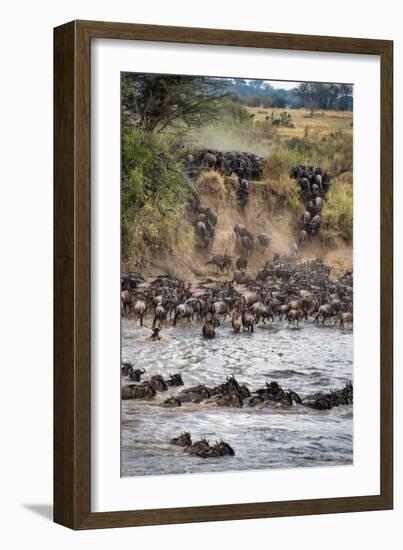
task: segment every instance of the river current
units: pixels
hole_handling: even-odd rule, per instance
[[[157,393],[157,397],[151,401],[137,400],[122,401],[121,444],[121,475],[126,476],[163,475],[185,473],[202,473],[223,471],[330,466],[353,464],[353,405],[345,405],[322,411],[295,405],[290,409],[268,407],[260,409],[245,407],[240,409],[209,406],[202,404],[185,404],[181,407],[169,409],[158,406],[169,396],[181,390],[184,386]],[[277,321],[272,325],[259,325],[253,334],[246,333],[234,334],[229,321],[219,326],[215,340],[204,340],[201,335],[201,325],[162,328],[163,341],[153,342],[147,339],[151,335],[149,318],[145,322],[145,327],[134,326],[133,320],[122,319],[122,359],[131,361],[138,368],[146,368],[144,379],[154,374],[161,374],[168,379],[169,373],[180,372],[186,387],[203,383],[211,387],[225,382],[227,376],[234,375],[240,383],[248,385],[249,389],[256,389],[271,381],[276,381],[285,389],[294,390],[302,396],[343,386],[353,378],[353,333],[351,329],[341,330],[333,326],[316,326],[309,320],[301,323],[300,328],[289,327],[286,321]],[[211,443],[221,439],[229,443],[235,451],[235,456],[205,459],[188,455],[168,441],[184,431],[190,431],[193,442],[205,436]]]

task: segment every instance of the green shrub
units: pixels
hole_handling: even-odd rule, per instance
[[[319,166],[335,176],[341,173],[352,169],[353,156],[352,136],[339,131],[329,133],[328,136],[316,137],[306,128],[303,137],[293,137],[285,142],[287,150],[291,152],[295,160],[298,160],[293,164],[305,164]]]
[[[177,160],[176,155],[167,136],[160,134],[155,134],[137,129],[125,129],[122,138],[122,181],[121,185],[122,223],[122,254],[124,258],[138,254],[144,253],[146,249],[158,249],[163,242],[168,243],[174,239],[178,229],[178,223],[182,219],[189,193],[189,189],[184,178],[181,165]]]
[[[271,180],[278,180],[282,177],[289,176],[292,167],[301,163],[301,157],[299,153],[293,150],[284,149],[273,153],[264,161],[263,169],[265,177]]]
[[[335,179],[327,195],[324,207],[322,213],[322,227],[321,231],[323,239],[329,244],[333,244],[339,236],[347,241],[351,241],[353,237],[353,194],[352,179],[351,172],[338,179]]]

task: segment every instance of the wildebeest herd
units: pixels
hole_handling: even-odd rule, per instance
[[[121,276],[121,314],[142,326],[147,322],[152,331],[149,339],[153,341],[163,340],[165,327],[169,324],[175,327],[200,323],[200,337],[207,342],[220,336],[220,328],[228,322],[236,339],[244,332],[248,332],[252,340],[259,324],[286,322],[290,328],[297,328],[305,323],[338,325],[341,330],[352,325],[353,319],[353,272],[347,272],[339,276],[333,275],[330,267],[320,258],[299,262],[299,252],[308,238],[312,238],[319,231],[324,200],[331,183],[329,175],[320,168],[300,165],[292,169],[291,176],[297,180],[305,209],[299,221],[298,243],[293,245],[289,254],[282,255],[276,254],[253,273],[247,271],[251,254],[260,250],[263,254],[271,243],[271,238],[265,233],[254,234],[239,222],[234,227],[236,257],[226,253],[212,255],[204,264],[212,267],[211,276],[199,277],[190,283],[168,273],[147,278],[138,272],[126,273]],[[302,396],[290,389],[284,389],[275,381],[267,382],[264,386],[253,389],[241,383],[233,376],[217,386],[202,384],[186,387],[180,371],[165,377],[159,374],[148,377],[142,366],[124,363],[122,367],[122,400],[152,400],[167,391],[168,397],[157,404],[164,408],[174,408],[196,403],[205,406],[238,408],[297,407],[324,410],[353,403],[353,388],[350,382],[342,388]],[[247,178],[258,179],[262,177],[261,158],[248,153],[222,153],[208,149],[184,159],[185,168],[191,176],[202,170],[214,169],[228,176],[237,174],[239,191]],[[184,452],[204,458],[230,456],[235,453],[231,446],[223,441],[211,445],[204,438],[193,443],[187,431],[169,442],[184,448]],[[203,248],[207,248],[214,237],[218,220],[216,212],[199,202],[195,207],[195,231]]]
[[[330,176],[322,169],[317,167],[304,165],[299,165],[291,169],[290,176],[297,180],[300,188],[300,195],[306,209],[301,216],[299,224],[298,244],[301,249],[307,238],[311,238],[320,231],[321,219],[321,214],[324,203],[325,196],[329,189],[331,184]]]
[[[276,381],[266,382],[265,386],[254,390],[250,389],[246,384],[240,384],[234,376],[229,376],[224,383],[214,386],[203,384],[187,387],[172,394],[159,405],[166,408],[179,407],[189,403],[237,408],[241,408],[245,406],[258,408],[267,407],[291,407],[295,405],[299,405],[320,410],[327,410],[337,406],[351,404],[353,400],[353,387],[350,381],[344,388],[323,392],[318,392],[303,396],[289,389],[283,389]],[[181,373],[170,374],[169,379],[165,380],[162,375],[153,375],[148,379],[141,382],[141,374],[139,379],[132,374],[138,371],[132,364],[125,362],[122,366],[122,375],[126,381],[122,388],[122,399],[154,399],[159,392],[165,392],[172,388],[176,389],[184,385]],[[136,380],[135,384],[130,382]]]
[[[202,407],[252,408],[256,409],[269,408],[283,408],[300,407],[302,412],[306,407],[318,410],[328,410],[343,405],[353,404],[353,387],[350,381],[344,387],[324,392],[318,392],[303,396],[290,389],[283,389],[276,381],[268,382],[262,387],[253,390],[243,383],[239,383],[235,376],[228,376],[225,382],[215,386],[208,386],[204,384],[182,388],[184,384],[181,373],[170,374],[166,381],[162,375],[153,375],[148,380],[140,381],[145,369],[136,369],[132,363],[122,363],[122,377],[124,381],[122,388],[122,400],[154,400],[158,394],[168,393],[170,396],[159,402],[159,406],[165,408],[175,408],[185,406],[189,404],[198,404]],[[229,444],[221,440],[212,445],[205,439],[192,443],[190,432],[184,432],[180,436],[172,438],[170,443],[184,448],[186,453],[204,458],[229,456],[233,456],[235,452]]]
[[[210,149],[205,149],[189,153],[183,160],[183,165],[186,172],[189,176],[193,177],[203,171],[208,170],[215,170],[225,176],[237,175],[240,178],[259,180],[263,177],[263,159],[254,153],[248,152],[231,151],[227,152]]]
[[[172,438],[170,442],[172,444],[183,448],[185,453],[203,458],[215,458],[225,456],[234,456],[235,452],[230,445],[222,440],[212,445],[204,438],[192,443],[191,434],[188,432],[183,432],[180,436]]]
[[[154,400],[158,394],[162,395],[166,392],[170,396],[158,402],[158,406],[168,409],[197,404],[202,407],[251,408],[255,409],[270,408],[300,408],[302,412],[308,408],[319,410],[328,410],[343,405],[349,405],[353,403],[353,385],[349,381],[344,387],[323,392],[317,392],[303,396],[292,390],[282,388],[276,381],[266,382],[264,386],[253,389],[249,388],[247,384],[241,383],[233,376],[227,376],[226,381],[215,386],[209,386],[202,384],[181,388],[185,385],[181,373],[170,374],[167,380],[161,374],[153,375],[145,380],[141,380],[146,370],[136,368],[132,363],[124,362],[122,366],[122,400]],[[190,432],[184,432],[180,436],[172,438],[170,443],[184,448],[186,453],[204,458],[228,456],[232,456],[236,453],[229,444],[221,440],[212,445],[205,439],[192,443]]]
[[[152,326],[160,329],[164,323],[171,322],[175,327],[180,321],[190,323],[195,320],[203,323],[203,335],[208,338],[214,338],[217,327],[230,318],[235,332],[239,332],[238,320],[243,330],[253,331],[257,323],[285,319],[292,325],[311,319],[315,323],[330,321],[344,329],[345,324],[353,321],[353,272],[346,272],[342,277],[331,277],[331,268],[320,259],[298,263],[296,254],[292,253],[284,256],[275,255],[272,260],[268,261],[253,275],[241,270],[234,270],[232,279],[220,281],[208,277],[200,278],[193,284],[182,281],[172,275],[166,274],[146,279],[140,274],[136,273],[121,275],[121,293],[122,315],[131,315],[142,327],[146,314],[152,314]],[[214,263],[218,270],[229,272],[232,265],[232,258],[225,254],[215,256],[209,263]],[[247,265],[247,258],[242,256],[236,260],[236,266],[245,269]]]
[[[331,186],[331,179],[328,173],[319,167],[299,165],[291,169],[290,176],[296,179],[299,185],[301,199],[304,205],[304,210],[299,219],[297,241],[294,245],[295,250],[303,248],[305,242],[319,232],[322,220],[321,216],[326,194]],[[214,168],[226,175],[230,175],[234,173],[238,176],[237,189],[237,197],[239,206],[243,209],[247,204],[249,197],[249,184],[244,170],[235,169],[223,170],[217,168],[216,164],[203,164],[203,159],[213,156],[222,160],[228,155],[234,155],[239,160],[246,153],[230,153],[213,152],[209,150],[203,150],[199,159],[202,169]],[[207,248],[213,240],[217,223],[217,215],[209,208],[196,204],[195,209],[196,216],[195,225],[196,234],[199,242],[203,248]],[[236,235],[247,254],[253,251],[255,244],[255,236],[241,224],[236,224],[234,230]],[[259,166],[259,170],[255,171],[248,170],[252,175],[247,177],[259,179],[258,174],[261,174],[261,159],[253,154],[251,162]],[[263,233],[257,236],[257,241],[261,248],[269,247],[270,237]],[[193,155],[189,155],[190,160],[185,161],[185,166],[192,166],[195,161]],[[238,166],[238,160],[233,166]]]
[[[233,276],[224,281],[208,277],[200,278],[194,283],[187,283],[170,274],[164,274],[147,278],[138,273],[123,274],[121,278],[122,298],[122,314],[143,326],[148,317],[152,334],[149,340],[160,340],[160,332],[168,325],[185,327],[200,322],[201,330],[200,338],[207,341],[220,335],[220,327],[229,322],[235,337],[240,337],[242,332],[248,332],[252,340],[259,324],[287,322],[287,326],[295,327],[304,322],[338,325],[344,330],[346,324],[353,321],[353,272],[347,272],[340,276],[331,276],[331,269],[320,258],[299,263],[294,253],[282,256],[276,256],[253,275],[242,271],[234,271]],[[186,386],[186,375],[182,372],[174,372],[168,376],[160,374],[147,375],[141,364],[122,363],[122,400],[156,401],[156,405],[167,410],[196,404],[201,407],[238,409],[291,408],[298,412],[309,409],[326,410],[353,403],[353,385],[349,382],[344,387],[302,395],[289,388],[282,388],[277,381],[266,382],[262,387],[252,388],[229,375],[223,383],[216,385],[199,384]],[[236,453],[228,443],[221,441],[212,445],[204,439],[192,443],[189,434],[185,433],[171,440],[172,444],[183,446],[184,453],[202,458],[215,458],[232,456]],[[230,272],[230,258],[224,254],[218,263]],[[236,263],[238,268],[246,270],[248,258],[240,256]],[[236,277],[240,272],[243,276],[242,282],[237,282]],[[189,337],[185,331],[182,336]]]

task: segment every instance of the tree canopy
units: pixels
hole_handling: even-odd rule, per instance
[[[186,126],[190,128],[199,127],[207,123],[211,123],[219,120],[220,112],[220,100],[227,96],[226,84],[223,80],[197,76],[186,76],[147,74],[136,74],[130,73],[122,76],[122,113],[128,126],[146,131],[159,133],[168,127]]]

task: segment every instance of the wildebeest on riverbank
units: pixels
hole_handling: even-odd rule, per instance
[[[255,275],[251,273],[234,272],[232,279],[222,280],[207,277],[199,279],[191,284],[169,275],[162,275],[146,279],[133,290],[122,292],[122,315],[133,317],[136,322],[140,318],[140,325],[144,324],[147,315],[152,316],[153,327],[161,327],[170,321],[174,327],[180,322],[190,325],[196,321],[203,323],[209,321],[216,330],[223,321],[239,319],[244,330],[252,332],[257,324],[287,320],[289,324],[298,324],[303,321],[318,324],[335,326],[337,320],[341,329],[353,321],[353,275],[350,271],[340,276],[333,276],[330,267],[319,258],[298,264],[295,254],[281,256],[275,255],[271,261],[267,261]],[[214,256],[208,263],[215,265],[219,273],[223,270],[229,270],[233,260],[228,254]],[[238,329],[234,328],[234,332],[239,333]]]

